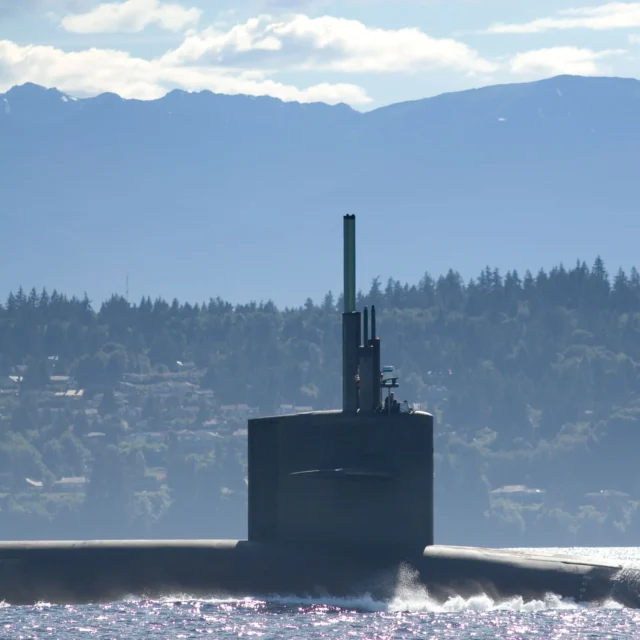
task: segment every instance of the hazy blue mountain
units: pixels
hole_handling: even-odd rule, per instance
[[[125,100],[111,93],[88,99],[74,99],[58,91],[27,84],[0,95],[0,290],[48,286],[101,299],[114,292],[124,292],[128,272],[132,297],[148,294],[196,301],[218,296],[235,301],[271,298],[282,304],[302,304],[306,297],[341,290],[341,215],[350,211],[358,215],[359,283],[366,288],[374,275],[416,282],[426,269],[436,275],[452,267],[471,278],[486,265],[532,270],[602,256],[610,270],[637,264],[640,84],[637,80],[562,76],[534,83],[490,87],[389,106],[364,114],[342,105],[284,103],[276,99],[174,91],[155,101]]]

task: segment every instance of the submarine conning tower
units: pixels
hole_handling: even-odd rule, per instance
[[[344,220],[344,311],[342,315],[342,369],[343,409],[250,419],[248,426],[248,536],[250,541],[271,544],[306,544],[335,547],[375,548],[395,553],[421,550],[434,543],[434,493],[433,416],[390,403],[390,390],[398,387],[397,377],[383,378],[380,354],[380,339],[377,335],[375,309],[356,311],[355,215],[345,215]]]

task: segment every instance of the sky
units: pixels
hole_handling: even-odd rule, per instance
[[[633,76],[640,74],[640,2],[601,2],[589,0],[357,0],[131,0],[104,3],[94,0],[0,0],[0,92],[29,81],[82,98],[112,91],[126,98],[155,99],[174,89],[273,96],[287,101],[345,103],[363,112],[392,103],[493,84],[529,81],[561,74]]]

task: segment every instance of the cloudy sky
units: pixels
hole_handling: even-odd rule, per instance
[[[285,100],[345,102],[363,111],[394,102],[490,84],[525,81],[560,74],[636,76],[640,71],[640,2],[614,2],[603,4],[593,0],[339,0],[123,0],[105,3],[94,0],[0,0],[0,92],[27,81],[58,89],[79,97],[110,91],[131,98],[152,99],[174,88],[275,96]]]

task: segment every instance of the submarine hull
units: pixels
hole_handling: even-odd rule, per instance
[[[433,600],[444,601],[455,594],[465,597],[486,594],[497,600],[520,596],[527,600],[538,599],[550,593],[580,602],[602,602],[612,598],[627,606],[640,607],[637,592],[616,579],[622,567],[615,564],[587,562],[579,558],[557,558],[477,548],[430,546],[421,553],[400,556],[368,549],[354,550],[301,546],[276,546],[244,541],[177,541],[14,542],[0,543],[0,601],[23,605],[44,602],[59,604],[84,604],[119,600],[126,597],[155,598],[166,596],[217,597],[267,597],[280,594],[307,597],[346,597],[367,594],[379,601],[389,600],[401,589],[426,591]]]

